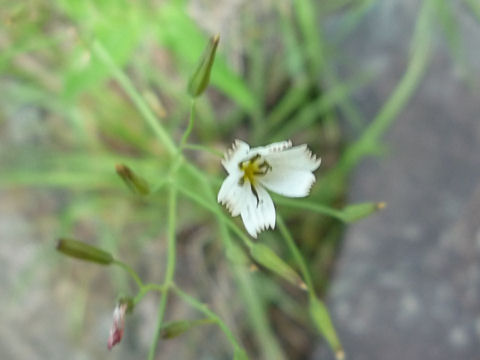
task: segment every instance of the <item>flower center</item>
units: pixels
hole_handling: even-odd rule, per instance
[[[264,160],[263,160],[259,154],[257,154],[248,160],[239,163],[239,168],[243,171],[244,175],[240,180],[241,184],[248,180],[252,187],[255,185],[255,177],[262,176],[268,173],[273,168]]]

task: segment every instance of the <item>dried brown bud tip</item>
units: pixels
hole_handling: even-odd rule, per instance
[[[141,177],[135,174],[130,168],[123,164],[117,164],[115,167],[117,173],[122,179],[129,188],[134,192],[142,195],[146,195],[150,193],[150,188],[147,181]]]
[[[385,209],[387,205],[386,202],[380,202],[376,204],[377,210],[381,210]]]

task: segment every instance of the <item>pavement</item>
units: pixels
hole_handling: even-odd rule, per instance
[[[353,175],[350,193],[350,202],[375,200],[387,202],[386,210],[348,228],[329,293],[328,302],[348,359],[361,360],[391,360],[418,359],[427,360],[480,359],[480,103],[479,99],[480,61],[480,27],[467,8],[455,3],[455,13],[464,41],[466,63],[471,64],[468,72],[449,53],[449,49],[440,33],[436,36],[432,61],[416,93],[385,136],[386,155],[362,162]],[[407,65],[409,40],[413,31],[413,21],[419,6],[410,1],[386,1],[377,3],[362,22],[354,35],[343,47],[344,55],[354,60],[360,71],[376,69],[378,77],[356,100],[360,107],[368,116],[373,116],[387,99]],[[322,345],[312,359],[333,359],[333,355]]]

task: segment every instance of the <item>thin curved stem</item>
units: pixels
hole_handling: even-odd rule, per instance
[[[191,98],[191,106],[190,113],[189,122],[180,142],[180,149],[183,149],[189,136],[193,129],[195,117],[195,98]]]
[[[169,190],[168,205],[168,232],[167,236],[168,240],[167,263],[167,267],[164,284],[163,285],[165,289],[162,293],[158,310],[157,324],[152,344],[151,345],[148,356],[148,360],[154,360],[157,345],[161,335],[161,330],[168,298],[168,289],[172,286],[175,269],[176,259],[176,236],[175,238],[176,225],[177,190],[174,186],[170,186]]]
[[[161,292],[165,291],[166,287],[158,284],[145,284],[140,290],[133,300],[133,304],[136,305],[140,302],[147,293],[151,291],[156,291]]]
[[[132,278],[140,289],[142,289],[144,286],[143,282],[135,271],[134,269],[127,264],[119,260],[115,259],[113,260],[113,264],[114,264],[120,267],[126,271]]]
[[[337,219],[343,222],[346,222],[345,216],[342,211],[333,208],[322,204],[318,204],[313,202],[309,202],[304,200],[294,199],[277,196],[275,196],[275,202],[281,204],[292,207],[311,210],[320,213]]]

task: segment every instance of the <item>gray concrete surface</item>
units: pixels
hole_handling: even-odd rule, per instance
[[[369,160],[361,164],[352,179],[351,201],[383,200],[389,204],[384,212],[352,226],[348,229],[328,298],[333,317],[346,351],[347,359],[362,360],[398,360],[403,359],[442,360],[474,360],[480,358],[480,120],[479,82],[480,33],[478,24],[464,7],[457,7],[457,14],[465,40],[467,61],[471,64],[470,80],[477,88],[467,87],[462,69],[453,61],[443,40],[437,37],[434,56],[425,78],[417,92],[386,136],[388,152],[384,157]],[[344,49],[346,56],[355,56],[360,69],[377,69],[380,73],[378,79],[357,101],[372,117],[390,93],[406,65],[406,53],[400,49],[407,49],[416,7],[407,3],[387,1],[372,10]],[[329,359],[333,356],[324,348],[315,353],[314,359]]]

